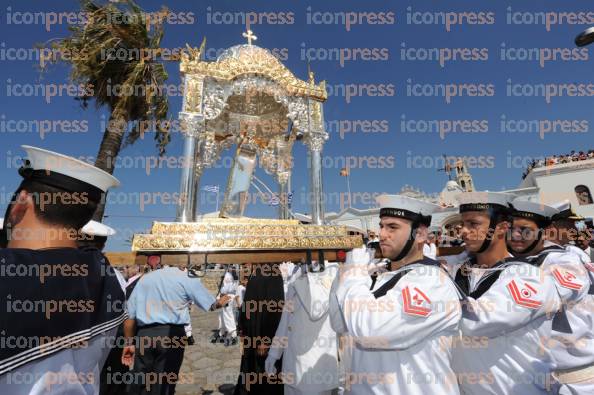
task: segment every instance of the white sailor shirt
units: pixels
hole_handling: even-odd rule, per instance
[[[333,318],[333,328],[348,332],[353,340],[350,371],[346,372],[346,391],[351,394],[403,394],[418,395],[459,393],[454,373],[450,366],[450,349],[452,336],[457,333],[460,316],[459,294],[452,280],[436,261],[426,258],[396,270],[380,274],[371,290],[372,282],[365,268],[363,273],[357,273],[347,266],[338,283],[335,303],[340,307],[341,319]]]
[[[483,269],[482,275],[474,271],[468,271],[463,275],[466,266],[461,267],[456,276],[456,282],[468,296],[462,305],[463,317],[460,323],[461,335],[452,349],[453,355],[453,364],[462,392],[466,394],[511,394],[526,395],[547,393],[550,386],[550,373],[554,365],[549,350],[542,347],[541,338],[551,331],[552,316],[561,308],[561,302],[552,278],[544,273],[541,268],[513,258],[510,258],[488,269]],[[481,275],[477,282],[472,277]],[[464,277],[468,277],[464,284]]]

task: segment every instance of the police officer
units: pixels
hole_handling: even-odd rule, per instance
[[[0,303],[0,319],[3,339],[13,339],[14,343],[0,348],[0,393],[17,395],[39,393],[97,394],[99,390],[99,373],[109,351],[105,346],[106,339],[113,337],[117,327],[125,318],[125,310],[112,308],[124,305],[124,295],[116,279],[113,269],[98,249],[77,249],[80,229],[89,221],[108,188],[119,186],[119,181],[109,174],[89,164],[61,154],[30,146],[24,146],[28,159],[18,172],[23,178],[6,211],[1,237],[0,261],[3,269],[0,276],[0,287],[7,303]]]
[[[331,300],[331,325],[338,333],[350,335],[355,342],[351,357],[351,370],[346,375],[346,391],[351,394],[459,394],[456,379],[450,365],[450,338],[457,333],[460,318],[459,295],[453,282],[437,261],[423,256],[423,247],[426,242],[432,214],[438,209],[436,205],[400,195],[381,195],[377,200],[380,206],[380,246],[383,256],[391,260],[389,269],[378,275],[374,285],[368,272],[374,251],[363,248],[349,252],[344,269],[339,275],[335,295]],[[375,272],[377,265],[371,264]]]
[[[190,277],[191,272],[186,272],[176,267],[165,267],[143,275],[137,284],[127,303],[129,319],[124,322],[124,333],[127,341],[122,354],[122,363],[133,368],[133,382],[129,391],[134,394],[174,394],[187,340],[184,327],[190,323],[189,304],[192,302],[204,310],[219,308],[227,304],[232,296],[224,295],[216,301],[208,292],[199,279]],[[136,334],[136,345],[133,338]]]

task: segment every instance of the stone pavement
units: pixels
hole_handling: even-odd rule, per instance
[[[193,306],[191,310],[192,330],[196,343],[186,348],[183,362],[180,372],[180,378],[184,383],[179,383],[176,388],[176,395],[232,394],[238,376],[241,356],[239,345],[225,347],[222,343],[212,344],[208,341],[212,334],[212,330],[218,328],[218,312],[205,312]],[[213,272],[207,274],[202,281],[212,295],[216,295],[217,287],[223,272]]]
[[[204,394],[215,395],[232,395],[238,377],[241,358],[239,345],[225,347],[222,343],[211,344],[209,339],[212,334],[212,330],[218,328],[218,312],[204,312],[192,305],[191,315],[193,335],[197,343],[185,349],[184,360],[180,372],[180,382],[176,388],[176,395],[200,395]],[[216,295],[219,283],[222,277],[223,271],[209,271],[206,276],[202,278],[202,282],[212,295]]]

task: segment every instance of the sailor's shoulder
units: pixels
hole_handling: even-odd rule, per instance
[[[542,264],[545,269],[552,266],[561,266],[569,268],[582,269],[584,268],[584,265],[590,262],[589,257],[580,255],[580,254],[570,250],[563,249],[559,250],[555,250],[551,251],[543,257]]]
[[[590,263],[591,261],[590,256],[584,251],[578,247],[576,246],[571,245],[567,245],[563,247],[567,253],[575,255],[582,263]]]
[[[438,261],[442,261],[449,265],[457,265],[462,264],[470,260],[470,256],[467,251],[463,251],[462,253],[451,255],[438,256],[437,259]]]
[[[453,282],[447,271],[440,266],[439,262],[435,261],[435,264],[427,264],[415,265],[409,269],[406,273],[403,274],[401,281],[404,283],[413,283],[428,288],[434,288],[454,287]]]
[[[503,264],[496,268],[501,271],[500,277],[501,279],[509,277],[541,277],[543,272],[542,268],[533,264],[529,259],[523,258],[511,257],[506,259]]]
[[[7,248],[0,248],[0,263],[4,263],[3,264],[8,262],[11,261],[14,255],[13,249]]]

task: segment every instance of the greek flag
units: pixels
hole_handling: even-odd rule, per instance
[[[205,185],[203,188],[203,190],[209,192],[218,193],[219,191],[219,186],[217,185]]]
[[[279,198],[277,194],[272,194],[268,202],[268,205],[273,206],[277,206],[281,203],[280,202]]]
[[[280,199],[278,194],[272,194],[268,202],[269,205],[272,206],[276,206],[280,205]],[[293,195],[293,193],[291,192],[287,194],[287,205],[290,206],[292,201]]]

